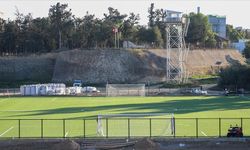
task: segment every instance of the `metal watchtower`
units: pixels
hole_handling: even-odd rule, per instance
[[[178,83],[185,82],[188,77],[188,74],[186,70],[185,64],[188,52],[188,48],[186,48],[185,40],[184,38],[187,34],[187,32],[189,24],[189,18],[185,17],[181,12],[166,10],[167,16],[165,19],[166,27],[166,82],[169,83]]]

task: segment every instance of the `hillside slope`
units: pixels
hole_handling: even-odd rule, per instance
[[[71,81],[75,79],[81,79],[86,82],[91,83],[123,83],[146,82],[148,81],[155,82],[165,81],[166,64],[166,60],[165,58],[166,54],[166,50],[74,50],[70,51],[61,52],[57,57],[52,81],[59,82]],[[187,67],[190,75],[207,74],[216,72],[220,67],[224,67],[236,62],[244,63],[244,59],[238,51],[232,50],[197,50],[193,51],[190,51],[186,62]]]
[[[152,50],[73,50],[55,53],[17,57],[13,56],[5,57],[0,57],[0,81],[11,82],[19,81],[56,82],[64,82],[71,81],[75,79],[81,79],[85,82],[92,83],[135,83],[151,81],[152,82],[159,82],[165,80],[166,66],[166,50],[157,50]],[[220,67],[224,67],[236,62],[244,63],[245,60],[240,53],[235,50],[193,50],[195,51],[190,51],[186,63],[190,75],[210,74],[216,72]]]
[[[37,81],[46,82],[51,81],[53,75],[55,63],[55,55],[53,54],[42,54],[44,55],[39,55],[23,56],[19,57],[13,56],[4,57],[0,57],[0,81],[8,82],[21,81]]]

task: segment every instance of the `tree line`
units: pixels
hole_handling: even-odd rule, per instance
[[[16,18],[13,20],[5,20],[0,17],[0,53],[5,55],[31,53],[50,52],[56,50],[60,50],[64,48],[68,49],[83,48],[111,48],[115,45],[113,29],[117,27],[120,42],[128,40],[138,44],[147,45],[153,48],[165,48],[166,35],[164,19],[167,14],[163,9],[156,9],[153,2],[148,9],[148,25],[139,25],[140,15],[132,13],[128,14],[121,14],[116,8],[109,7],[107,12],[104,14],[103,18],[96,18],[94,14],[89,14],[88,12],[82,17],[75,17],[71,11],[67,4],[56,3],[49,8],[48,16],[35,18],[30,13],[25,15],[17,10],[15,14]],[[192,13],[186,14],[190,19],[190,25],[186,41],[192,45],[213,48],[217,47],[217,43],[214,32],[212,32],[207,16],[201,14]],[[239,35],[232,33],[235,31],[231,25],[227,27],[229,38],[235,40],[240,38],[241,34]]]
[[[236,91],[242,88],[248,90],[250,90],[250,84],[246,84],[249,83],[250,83],[250,66],[248,65],[243,65],[239,63],[237,63],[225,68],[221,69],[221,71],[219,74],[219,80],[218,85],[221,87],[226,88],[230,90],[234,90]]]

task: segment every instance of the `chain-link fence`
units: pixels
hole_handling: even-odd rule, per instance
[[[191,91],[189,90],[193,88],[168,88],[150,87],[145,87],[143,95],[148,96],[155,96],[174,95],[194,95],[194,94],[190,92]],[[120,96],[128,96],[137,95],[141,95],[141,91],[139,90],[132,90],[128,88],[129,89],[117,90],[113,90],[113,95]],[[14,96],[21,95],[20,90],[20,88],[6,88],[4,89],[0,89],[0,96]],[[84,92],[80,94],[77,95],[80,96],[107,96],[107,91],[105,87],[99,87],[97,88],[99,92]],[[225,92],[221,91],[208,91],[208,95],[221,95]]]
[[[138,137],[194,137],[198,138],[203,137],[223,137],[227,136],[228,129],[232,126],[242,127],[242,129],[244,136],[250,136],[250,118],[174,118],[174,131],[170,129],[169,121],[165,118],[122,118],[118,119],[106,118],[103,121],[102,126],[104,135],[99,135],[97,131],[98,127],[98,119],[87,119],[0,119],[0,138],[79,138],[77,137],[86,138],[116,138],[121,137],[125,138]]]
[[[1,89],[0,90],[0,96],[11,96],[20,95],[20,89],[18,88],[3,88]]]

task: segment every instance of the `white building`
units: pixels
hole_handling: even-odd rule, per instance
[[[246,46],[245,45],[246,42],[250,41],[248,38],[248,40],[244,39],[241,39],[237,42],[231,43],[231,47],[235,48],[235,49],[240,50],[238,51],[242,53]]]

